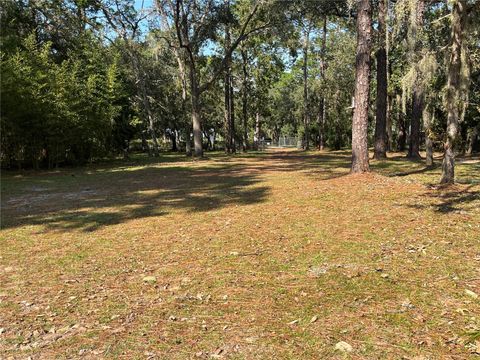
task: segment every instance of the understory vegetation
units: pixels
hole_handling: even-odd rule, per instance
[[[76,165],[108,157],[126,156],[139,151],[155,156],[165,149],[201,156],[204,150],[224,150],[228,153],[262,147],[264,142],[278,144],[280,137],[290,137],[298,147],[340,150],[352,146],[354,154],[361,147],[362,156],[353,156],[365,162],[366,143],[375,147],[375,158],[384,158],[386,151],[408,151],[409,158],[418,159],[420,149],[426,149],[426,162],[430,165],[432,151],[446,151],[448,163],[454,153],[469,154],[479,150],[479,85],[478,9],[474,1],[458,0],[452,2],[416,0],[340,1],[212,1],[158,0],[150,1],[110,0],[10,1],[2,7],[2,51],[1,162],[3,168],[50,168],[67,165]],[[359,62],[361,51],[368,55],[368,61]],[[362,20],[368,25],[363,33],[358,26]],[[358,83],[368,87],[359,90]]]

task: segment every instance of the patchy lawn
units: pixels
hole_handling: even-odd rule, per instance
[[[0,358],[169,359],[208,358],[245,359],[320,359],[324,358],[381,359],[468,359],[479,355],[480,343],[475,340],[480,324],[480,262],[480,159],[461,160],[457,173],[458,185],[443,188],[431,185],[438,181],[441,168],[426,169],[422,163],[407,161],[395,153],[389,161],[372,162],[373,174],[349,176],[349,153],[280,151],[226,157],[218,153],[203,161],[193,162],[180,155],[165,155],[159,160],[137,159],[89,167],[46,172],[4,173],[2,177],[2,226],[0,242]],[[342,340],[354,347],[348,354],[334,348]]]

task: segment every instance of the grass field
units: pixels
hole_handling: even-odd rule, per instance
[[[205,160],[193,162],[181,155],[167,154],[156,160],[139,158],[58,171],[7,173],[2,174],[2,226],[0,242],[0,358],[65,359],[326,359],[472,359],[480,355],[480,295],[480,158],[461,159],[457,171],[457,185],[438,188],[440,168],[426,169],[421,162],[411,162],[394,153],[389,161],[372,162],[373,173],[349,176],[349,152],[321,152],[273,151],[227,157],[217,152]],[[344,353],[334,348],[340,340],[350,344],[354,351]]]

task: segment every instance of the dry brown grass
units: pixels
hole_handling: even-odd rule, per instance
[[[425,169],[421,163],[411,163],[399,157],[373,164],[374,174],[348,176],[349,159],[347,152],[303,153],[294,151],[227,157],[215,155],[211,159],[192,163],[179,156],[166,156],[162,163],[140,161],[53,172],[3,175],[2,184],[2,225],[0,247],[0,358],[165,359],[214,358],[249,359],[319,359],[323,358],[382,359],[473,359],[480,345],[468,341],[467,333],[480,329],[480,301],[467,294],[466,289],[480,295],[480,163],[477,158],[459,165],[458,180],[463,184],[442,188],[428,185],[438,180],[439,169]],[[355,350],[349,354],[341,354],[333,348],[338,341],[347,341]],[[145,276],[156,276],[155,284],[143,282]]]

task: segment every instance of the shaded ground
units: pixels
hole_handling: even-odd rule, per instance
[[[19,358],[150,359],[227,358],[236,359],[313,359],[324,358],[381,359],[390,358],[459,359],[474,358],[480,347],[468,334],[478,332],[480,323],[480,264],[480,160],[472,158],[458,164],[457,179],[461,184],[444,188],[433,186],[439,180],[440,168],[426,169],[421,162],[408,162],[396,153],[390,161],[372,162],[373,175],[348,176],[350,160],[347,152],[304,153],[292,151],[242,155],[230,158],[215,153],[209,160],[192,162],[179,155],[165,155],[159,162],[143,159],[72,170],[39,173],[5,174],[2,178],[2,226],[0,244],[0,358]],[[333,347],[341,340],[352,344],[354,351],[344,356]],[[155,276],[156,283],[144,283],[144,276]]]

